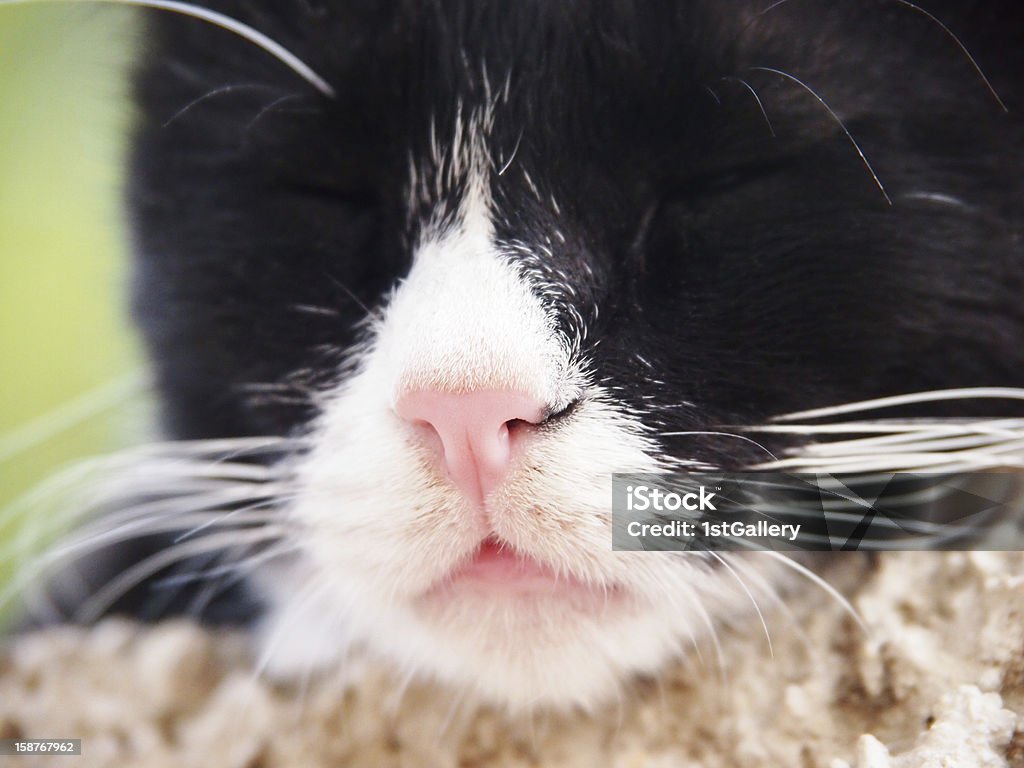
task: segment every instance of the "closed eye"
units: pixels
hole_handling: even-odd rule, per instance
[[[742,162],[699,170],[695,173],[662,184],[661,200],[665,202],[700,200],[728,194],[745,185],[792,170],[802,155],[798,148],[792,148],[783,154],[774,154],[768,158],[760,158],[753,162]]]
[[[338,203],[357,211],[368,211],[377,209],[381,203],[380,195],[376,191],[366,187],[354,187],[350,188],[317,181],[282,181],[280,185],[283,190],[296,196],[328,203]]]

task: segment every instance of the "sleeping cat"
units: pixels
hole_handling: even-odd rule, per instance
[[[1024,255],[1021,248],[1023,17],[1014,2],[693,0],[676,2],[217,1],[194,17],[151,11],[135,89],[139,111],[127,196],[135,242],[134,312],[151,357],[168,443],[145,456],[122,495],[141,526],[98,554],[85,577],[104,598],[88,605],[153,617],[186,610],[213,621],[251,622],[270,670],[299,675],[360,648],[408,672],[446,681],[509,707],[594,705],[635,674],[656,672],[752,594],[769,594],[786,564],[767,558],[610,550],[611,473],[748,468],[781,456],[799,457],[809,436],[744,431],[782,414],[907,394],[961,388],[996,396],[1024,383]],[[894,400],[886,416],[1019,414],[1019,404],[950,395]]]

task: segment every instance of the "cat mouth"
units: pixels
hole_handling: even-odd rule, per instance
[[[559,596],[578,598],[590,595],[606,599],[621,588],[584,580],[562,569],[557,568],[517,549],[497,536],[491,535],[484,539],[468,558],[458,564],[445,576],[428,590],[427,596],[451,596],[480,593],[492,596],[524,597]]]
[[[468,561],[458,566],[449,576],[449,581],[463,581],[519,587],[527,586],[531,584],[552,582],[558,578],[555,572],[549,567],[532,557],[517,551],[509,545],[496,537],[490,536],[483,540],[478,548],[471,556]]]

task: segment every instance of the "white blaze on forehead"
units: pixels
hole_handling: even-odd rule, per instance
[[[464,132],[457,132],[458,143],[438,173],[460,172],[462,196],[458,201],[440,201],[433,222],[424,227],[415,251],[411,271],[396,291],[379,329],[377,352],[396,388],[392,395],[430,388],[451,392],[510,389],[533,396],[557,409],[570,401],[568,347],[524,275],[495,243],[489,188],[490,168],[483,145],[484,121],[478,121]],[[443,215],[454,208],[455,216]]]

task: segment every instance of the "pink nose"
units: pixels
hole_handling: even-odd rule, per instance
[[[525,423],[539,424],[545,416],[544,405],[526,394],[507,391],[479,391],[457,394],[429,390],[409,393],[401,398],[394,408],[401,418],[419,427],[425,439],[432,444],[442,469],[467,497],[479,503],[498,486],[506,474],[511,461],[513,444]]]

